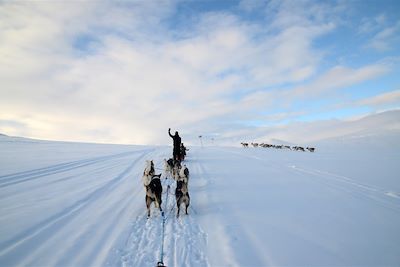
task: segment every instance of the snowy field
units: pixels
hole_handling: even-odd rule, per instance
[[[400,147],[393,145],[400,139],[395,134],[389,144],[381,145],[368,138],[349,139],[344,142],[333,141],[321,144],[315,153],[261,148],[217,147],[190,147],[186,162],[191,174],[189,184],[191,203],[188,216],[175,217],[174,195],[166,193],[166,185],[171,183],[173,192],[174,183],[169,179],[163,179],[164,188],[163,205],[167,217],[165,230],[164,263],[168,266],[400,266]],[[171,157],[171,147],[106,145],[59,142],[50,142],[0,136],[0,266],[155,266],[160,257],[162,217],[154,208],[150,219],[146,219],[145,195],[141,177],[147,159],[153,159],[158,172],[162,172],[162,159]]]

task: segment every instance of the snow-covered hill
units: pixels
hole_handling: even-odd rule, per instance
[[[166,184],[175,185],[170,179],[164,179],[163,207],[166,212],[165,250],[164,261],[167,266],[400,266],[400,211],[399,150],[391,146],[368,150],[380,143],[370,138],[363,141],[361,150],[346,146],[326,144],[314,153],[260,148],[203,147],[190,147],[186,163],[191,173],[189,188],[192,201],[188,216],[175,217],[174,196],[166,193]],[[147,159],[153,159],[158,172],[162,172],[162,160],[171,154],[171,147],[107,145],[40,141],[0,136],[0,266],[155,266],[160,256],[162,219],[158,211],[153,210],[151,219],[147,220],[141,176]],[[346,138],[346,144],[352,144],[356,138]]]

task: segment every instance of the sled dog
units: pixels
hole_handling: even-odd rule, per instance
[[[180,211],[180,207],[184,202],[185,206],[185,213],[188,214],[188,208],[190,204],[190,198],[187,185],[183,180],[178,180],[177,183],[175,193],[177,208],[177,215],[175,216],[179,217]]]
[[[154,164],[152,160],[146,160],[146,165],[143,173],[142,180],[145,187],[149,185],[155,173],[154,166]]]
[[[173,172],[172,170],[172,175],[175,181],[176,179],[176,182],[179,178],[179,174],[181,167],[181,163],[178,161],[174,161]]]
[[[164,161],[164,170],[166,177],[173,177],[174,160],[171,158],[167,160],[165,158]]]
[[[145,203],[146,201],[147,212],[147,216],[150,217],[150,207],[153,201],[154,203],[155,201],[155,208],[159,208],[160,212],[162,212],[162,208],[161,207],[162,201],[161,197],[162,193],[162,189],[161,180],[160,181],[161,174],[157,174],[159,175],[153,175],[148,185],[145,185],[146,192]]]
[[[183,165],[183,168],[182,166],[179,172],[179,176],[178,180],[182,180],[187,184],[188,184],[189,176],[189,170],[186,165]]]
[[[155,173],[154,165],[153,160],[146,160],[146,166],[144,171],[144,175],[154,175]]]

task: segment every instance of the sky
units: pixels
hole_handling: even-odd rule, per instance
[[[384,111],[399,110],[400,103],[400,1],[392,1],[260,1],[256,0],[182,1],[169,0],[151,1],[58,1],[0,1],[0,133],[41,139],[109,143],[142,144],[170,144],[171,140],[167,133],[168,128],[179,131],[185,143],[197,144],[200,134],[205,142],[219,143],[281,139],[296,143],[310,142],[323,138],[322,132],[340,132],[338,121],[344,123]]]

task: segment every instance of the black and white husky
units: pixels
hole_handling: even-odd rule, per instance
[[[188,208],[190,204],[190,197],[189,195],[187,183],[186,183],[182,180],[178,180],[177,183],[175,192],[177,208],[177,217],[179,217],[180,211],[180,206],[183,204],[185,204],[185,213],[188,214]]]
[[[159,208],[160,212],[162,212],[162,208],[161,207],[162,201],[161,197],[162,193],[162,187],[160,179],[161,175],[162,174],[155,175],[154,166],[153,161],[151,161],[147,160],[145,169],[143,173],[142,181],[145,188],[146,193],[145,200],[148,213],[148,217],[150,217],[150,207],[153,202],[155,202],[155,208]]]
[[[188,214],[188,208],[190,204],[190,198],[188,190],[189,174],[189,170],[186,165],[184,165],[179,169],[179,173],[176,180],[177,181],[175,193],[177,206],[177,217],[179,216],[180,210],[180,206],[185,203],[185,213]]]
[[[179,172],[179,176],[178,180],[182,180],[187,184],[188,184],[189,178],[189,170],[186,165],[184,165],[180,168]]]
[[[158,207],[161,213],[163,212],[161,207],[162,201],[161,194],[162,196],[162,190],[161,179],[160,181],[161,174],[159,174],[153,176],[148,186],[146,186],[146,198],[145,196],[146,205],[148,213],[148,217],[150,217],[150,207],[153,201],[154,203],[155,201],[155,207],[157,208]]]

